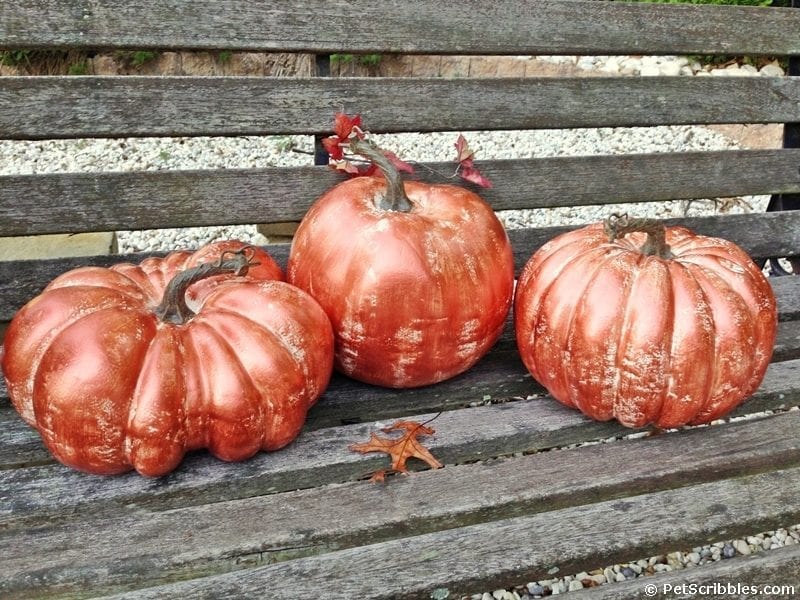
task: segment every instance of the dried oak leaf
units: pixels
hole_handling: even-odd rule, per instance
[[[411,457],[421,459],[434,469],[444,467],[417,438],[422,435],[434,435],[434,429],[416,421],[402,420],[382,429],[383,432],[404,431],[403,436],[396,438],[385,437],[372,433],[369,442],[352,444],[348,447],[354,451],[362,453],[377,452],[383,452],[389,454],[393,460],[390,468],[376,471],[369,480],[382,483],[389,472],[407,473],[406,461]]]

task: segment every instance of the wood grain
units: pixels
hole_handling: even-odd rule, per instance
[[[259,454],[244,463],[223,463],[204,452],[190,454],[175,472],[158,480],[146,479],[134,473],[112,478],[91,476],[54,464],[21,468],[13,462],[0,471],[0,489],[14,490],[14,495],[0,496],[0,529],[17,526],[21,523],[38,522],[57,514],[79,514],[90,506],[94,514],[109,514],[124,510],[160,510],[351,481],[385,466],[385,459],[371,455],[358,455],[347,450],[349,443],[367,439],[376,426],[371,423],[307,430],[291,445],[280,452]],[[612,422],[595,422],[547,397],[443,412],[434,422],[438,435],[427,444],[437,457],[446,464],[455,464],[553,448],[629,434],[633,431]],[[800,360],[771,364],[760,390],[730,415],[734,416],[800,404]],[[29,444],[35,432],[16,430],[2,434],[4,459],[15,461],[14,444]],[[379,410],[363,414],[376,421],[384,418]],[[422,423],[435,414],[411,415]]]
[[[58,593],[103,593],[235,570],[440,530],[547,512],[580,505],[749,474],[800,464],[800,447],[792,440],[800,422],[800,413],[793,412],[757,421],[619,442],[468,465],[452,465],[443,470],[417,473],[407,478],[393,477],[383,487],[360,481],[327,488],[323,503],[318,488],[152,513],[146,518],[122,515],[52,522],[44,528],[0,532],[0,545],[15,543],[27,551],[0,557],[0,594],[7,599],[33,594],[41,598]],[[693,447],[694,460],[686,461],[684,448]],[[592,477],[575,477],[576,464]],[[626,469],[608,467],[624,464]]]
[[[786,211],[757,214],[733,215],[718,215],[706,217],[676,218],[664,219],[667,224],[685,226],[699,234],[727,239],[733,241],[754,257],[764,258],[772,256],[794,256],[800,254],[800,211]],[[573,225],[555,227],[509,230],[517,268],[521,268],[538,248],[555,236],[575,228]]]
[[[669,224],[680,224],[706,235],[726,238],[738,244],[752,256],[759,257],[800,255],[800,211],[740,215],[725,215],[665,220]],[[0,322],[9,321],[24,304],[41,292],[48,282],[68,270],[86,265],[108,266],[118,262],[139,262],[145,258],[145,254],[119,255],[28,261],[0,261]],[[510,230],[509,235],[514,253],[516,268],[518,272],[538,248],[557,235],[576,227],[574,226]],[[265,247],[281,265],[285,266],[290,247],[284,243]],[[788,297],[787,304],[780,310],[800,313],[800,306],[797,300]]]
[[[153,2],[114,0],[101,3],[72,0],[45,0],[13,7],[0,6],[0,38],[6,46],[25,48],[77,47],[82,48],[115,48],[289,50],[324,53],[339,52],[508,54],[710,53],[763,54],[800,53],[800,44],[793,32],[800,30],[800,17],[788,10],[745,7],[647,6],[579,1],[540,0],[535,2],[465,0],[455,4],[408,0],[401,3],[378,3],[365,0],[285,0],[277,4],[254,1],[195,0],[190,7],[179,0]],[[637,35],[630,35],[630,27],[636,27]]]
[[[264,223],[301,219],[314,201],[343,178],[325,167],[310,167],[239,170],[202,170],[118,173],[77,173],[0,176],[0,235],[27,235],[62,232],[99,231],[233,224]],[[480,161],[476,164],[495,186],[491,189],[472,188],[497,210],[534,208],[800,192],[800,149],[779,150],[727,151]],[[433,183],[452,183],[453,163],[428,163],[417,167],[415,178]]]
[[[493,79],[327,78],[305,79],[228,77],[151,77],[129,76],[119,77],[0,77],[0,131],[5,139],[47,139],[51,138],[295,134],[329,133],[334,112],[360,113],[371,132],[442,131],[631,126],[702,123],[779,123],[800,121],[800,77],[769,78],[765,77],[628,77]]]
[[[621,562],[768,529],[800,519],[800,468],[784,470],[605,501],[563,510],[513,518],[413,536],[235,572],[140,590],[113,597],[121,599],[178,598],[184,597],[218,599],[255,597],[266,588],[276,597],[290,596],[299,581],[330,600],[357,598],[382,599],[428,599],[434,589],[445,588],[454,597],[517,582],[533,581]],[[398,568],[398,557],[402,557],[402,568]]]

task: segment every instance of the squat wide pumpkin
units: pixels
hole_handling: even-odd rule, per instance
[[[527,369],[558,400],[600,421],[615,418],[624,425],[637,428],[650,424],[663,428],[710,422],[732,410],[758,388],[770,360],[776,335],[777,311],[771,285],[746,253],[730,241],[698,235],[682,227],[666,227],[657,222],[614,217],[606,222],[563,234],[543,246],[526,265],[517,284],[514,315],[518,347]]]
[[[95,474],[115,474],[135,469],[145,476],[161,476],[175,469],[187,451],[204,448],[225,461],[244,460],[260,450],[275,450],[291,442],[301,430],[307,411],[325,389],[332,371],[333,339],[328,319],[312,297],[282,281],[282,272],[265,252],[234,241],[210,245],[195,253],[175,252],[164,258],[149,258],[139,265],[121,264],[109,268],[85,267],[62,274],[16,314],[7,331],[2,367],[12,402],[25,421],[37,429],[51,453],[63,464]]]

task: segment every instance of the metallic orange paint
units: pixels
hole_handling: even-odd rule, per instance
[[[519,351],[528,370],[558,400],[599,421],[615,418],[624,425],[637,428],[650,424],[663,428],[710,422],[732,410],[758,388],[771,358],[776,334],[777,312],[771,285],[745,252],[729,241],[702,236],[680,227],[667,227],[666,242],[671,248],[672,257],[645,256],[640,250],[646,234],[636,232],[610,242],[600,224],[563,234],[543,246],[527,263],[518,282],[515,299],[515,326]]]
[[[403,188],[411,204],[410,212],[379,209],[377,203],[386,193],[386,181],[381,177],[358,177],[337,185],[320,198],[305,216],[294,238],[287,272],[288,280],[316,298],[331,319],[336,337],[336,366],[342,373],[364,382],[398,388],[421,386],[453,377],[475,364],[498,339],[510,308],[513,289],[513,256],[506,232],[490,207],[478,195],[461,187],[406,181]]]
[[[154,313],[168,282],[179,272],[244,246],[237,242],[225,242],[201,249],[198,253],[176,252],[164,258],[149,258],[138,265],[122,264],[109,268],[85,267],[62,274],[16,314],[6,333],[2,367],[12,402],[25,421],[37,429],[51,453],[64,464],[90,473],[113,474],[135,469],[145,476],[161,476],[176,468],[187,451],[206,447],[223,461],[244,460],[260,450],[276,450],[297,437],[308,410],[326,388],[332,369],[334,340],[328,319],[316,302],[305,293],[282,281],[282,272],[266,253],[256,248],[251,258],[258,262],[245,277],[220,276],[193,284],[187,297],[195,315],[182,325],[161,321]]]

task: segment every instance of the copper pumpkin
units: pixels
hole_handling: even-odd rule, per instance
[[[498,339],[510,308],[513,289],[513,258],[507,234],[489,205],[471,191],[452,185],[433,185],[413,181],[403,182],[397,172],[378,152],[370,155],[388,177],[359,177],[339,184],[318,200],[304,218],[294,238],[288,265],[288,281],[310,293],[323,306],[333,325],[336,342],[336,367],[348,376],[373,384],[403,388],[435,383],[461,373],[478,361]],[[357,152],[367,154],[370,148],[360,145]]]
[[[11,400],[23,419],[39,431],[48,449],[61,463],[96,474],[113,474],[135,469],[146,476],[160,476],[174,469],[188,450],[207,448],[222,460],[244,460],[259,451],[279,449],[297,436],[309,408],[326,387],[332,370],[333,337],[325,312],[307,294],[283,282],[281,270],[264,251],[249,248],[246,259],[240,242],[226,242],[205,247],[196,253],[176,252],[162,258],[149,258],[138,265],[122,264],[109,268],[87,267],[64,273],[17,313],[7,330],[2,365]],[[249,276],[234,276],[249,269]]]
[[[706,423],[725,414],[754,392],[762,380],[771,357],[776,334],[777,313],[773,291],[763,274],[743,250],[726,240],[697,235],[686,229],[622,217],[561,235],[543,246],[527,263],[518,282],[515,300],[515,327],[520,354],[531,373],[558,400],[600,421],[615,418],[624,425],[637,428],[651,423],[660,428]]]

